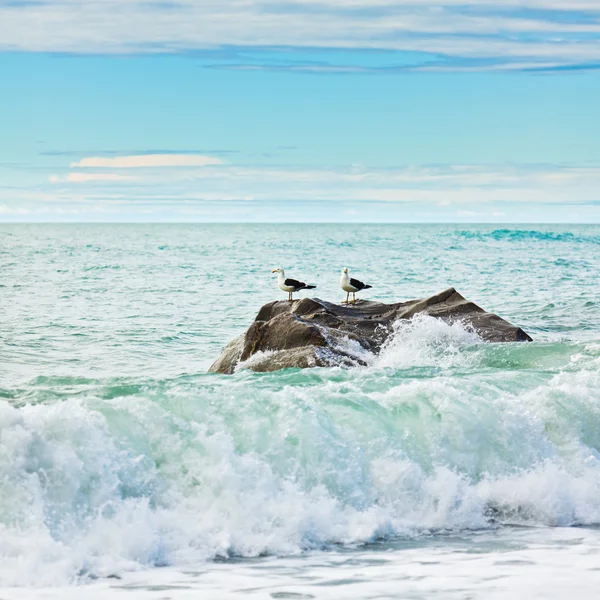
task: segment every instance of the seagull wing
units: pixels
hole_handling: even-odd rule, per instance
[[[298,280],[287,278],[284,282],[286,286],[295,287],[293,288],[301,289],[305,287],[306,287],[306,283],[298,281]]]
[[[365,289],[366,285],[366,284],[356,279],[352,278],[350,280],[350,285],[355,288],[359,290]]]

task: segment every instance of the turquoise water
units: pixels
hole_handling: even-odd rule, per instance
[[[360,598],[396,593],[425,597],[492,597],[513,586],[513,594],[545,583],[544,597],[560,597],[562,576],[569,590],[591,597],[600,580],[596,567],[600,544],[600,322],[598,291],[600,226],[593,226],[247,225],[0,225],[0,590],[2,597],[60,597],[85,584],[87,597],[112,595],[143,598],[226,597],[305,597]],[[331,301],[345,298],[338,284],[341,267],[374,286],[362,297],[384,301],[413,300],[453,286],[469,299],[524,328],[536,341],[530,344],[485,345],[470,331],[425,318],[400,325],[382,355],[355,369],[320,369],[260,374],[242,370],[230,377],[205,373],[224,345],[245,330],[262,304],[284,296],[270,271],[276,267],[318,286],[313,295]]]

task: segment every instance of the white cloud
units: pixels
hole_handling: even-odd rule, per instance
[[[71,183],[106,182],[125,181],[131,181],[136,178],[110,173],[70,173],[64,176],[53,175],[48,179],[52,183],[60,183],[64,182]]]
[[[224,164],[222,160],[211,156],[187,154],[144,154],[140,155],[136,155],[112,157],[92,157],[84,158],[77,162],[71,164],[71,168],[117,168],[121,169],[126,168],[158,168],[181,167],[199,167]]]
[[[13,206],[9,206],[5,204],[0,204],[0,215],[9,216],[25,216],[30,214],[32,212],[29,210],[24,208]]]
[[[437,0],[433,4],[430,0],[395,0],[394,6],[425,6],[431,13],[439,13],[443,7],[471,5],[483,7],[490,6],[501,6],[507,8],[519,8],[523,6],[524,0]],[[527,0],[527,6],[531,8],[559,10],[598,10],[598,0]],[[289,5],[306,5],[321,6],[325,4],[334,7],[345,8],[384,7],[390,7],[391,0],[287,0]],[[260,1],[256,1],[252,4],[260,4]],[[268,0],[261,2],[266,4]]]
[[[103,199],[103,182],[111,202],[164,202],[174,205],[199,202],[309,202],[320,200],[335,202],[352,201],[362,203],[374,201],[386,203],[415,203],[440,207],[511,202],[519,204],[560,204],[600,202],[600,166],[522,165],[471,165],[415,166],[392,168],[372,168],[356,166],[344,168],[271,167],[228,165],[214,167],[188,167],[179,169],[159,168],[136,171],[136,178],[113,173],[70,172],[64,175],[55,175],[49,180],[53,183],[78,183],[74,200],[86,192],[85,183],[95,183],[88,190],[87,198]],[[68,199],[71,189],[63,192],[62,200]]]
[[[271,167],[228,165],[174,169],[164,168],[137,170],[134,177],[112,172],[73,171],[53,176],[50,183],[0,187],[0,221],[29,220],[117,220],[144,220],[163,221],[187,219],[210,221],[324,220],[342,215],[351,220],[375,220],[385,213],[390,219],[413,220],[420,214],[424,220],[523,220],[523,214],[528,221],[573,220],[576,212],[589,222],[600,222],[600,166],[530,165],[458,165],[412,166],[393,168],[371,168],[357,165],[344,168]]]
[[[466,0],[437,0],[432,8],[430,0],[280,0],[179,0],[170,8],[163,3],[143,0],[48,0],[39,2],[0,6],[0,49],[10,50],[99,53],[164,52],[239,46],[262,47],[268,46],[338,48],[363,48],[425,52],[457,58],[494,58],[512,68],[578,64],[600,60],[600,6],[598,0]],[[536,15],[536,11],[561,11],[566,19],[547,13]],[[588,18],[581,19],[575,11],[588,11]],[[246,68],[261,68],[260,64],[247,64]]]
[[[450,188],[504,188],[528,186],[532,187],[569,186],[587,182],[600,183],[600,166],[574,167],[551,165],[520,166],[508,165],[466,165],[412,166],[393,168],[371,168],[355,166],[349,167],[324,168],[253,166],[223,165],[216,168],[206,167],[199,169],[162,170],[158,169],[147,172],[137,178],[153,184],[183,182],[205,186],[215,186],[221,182],[228,186],[236,184],[247,186],[252,184],[293,186],[298,187],[306,186],[311,189],[333,186],[350,185],[356,188],[367,187],[391,187],[399,189],[421,189],[425,187]]]

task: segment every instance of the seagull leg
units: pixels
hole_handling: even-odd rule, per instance
[[[349,302],[349,292],[347,292],[347,297],[345,301],[342,301],[342,303],[344,303],[348,304]]]
[[[353,299],[352,304],[355,304],[356,303],[355,292],[353,292]]]

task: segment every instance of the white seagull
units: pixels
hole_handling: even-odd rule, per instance
[[[288,293],[288,300],[292,302],[292,294],[303,289],[314,289],[317,287],[314,285],[307,285],[306,283],[293,279],[285,278],[285,273],[283,269],[278,267],[271,272],[278,274],[278,285],[281,290]]]
[[[344,303],[349,304],[349,296],[351,292],[353,295],[353,299],[352,303],[355,304],[356,300],[355,293],[359,291],[371,288],[372,286],[364,283],[360,281],[349,276],[347,268],[343,268],[341,278],[340,284],[343,290],[347,292],[347,296],[346,301],[341,302]]]

